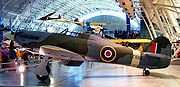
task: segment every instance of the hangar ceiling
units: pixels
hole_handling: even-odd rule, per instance
[[[70,24],[64,23],[44,22],[45,21],[36,20],[39,18],[47,14],[53,12],[57,12],[52,16],[57,16],[60,14],[64,19],[68,19],[72,20],[76,18],[80,18],[88,14],[97,12],[102,11],[113,11],[121,13],[126,13],[125,12],[125,10],[129,8],[128,7],[123,11],[121,7],[122,3],[120,3],[128,0],[0,0],[0,12],[1,10],[0,17],[1,17],[13,20],[13,25],[19,29],[33,30],[38,31],[36,30],[40,30],[42,31],[47,29],[48,28],[54,29],[55,31],[56,32],[69,28]],[[161,24],[165,23],[162,21],[164,23],[160,23],[157,20],[157,16],[156,18],[149,2],[152,2],[156,9],[157,8],[158,8],[159,16],[164,17],[164,20],[165,18],[167,22],[168,20],[165,13],[165,17],[162,11],[166,12],[166,9],[170,9],[170,11],[175,11],[178,15],[175,17],[179,17],[179,6],[179,0],[131,0],[129,1],[133,1],[135,12],[137,14],[135,18],[136,20],[140,16],[142,20],[141,11],[146,12],[144,11],[148,11],[149,18],[147,15],[142,15],[144,16],[154,23],[160,28],[158,29],[153,29],[153,26],[148,25],[149,28],[150,26],[150,31],[160,32],[159,31],[159,30],[165,32],[166,36],[176,35],[174,37],[175,39],[178,33],[179,35],[179,26],[173,21],[169,23],[170,27],[168,26],[164,26]],[[176,9],[172,7],[170,8],[162,9],[160,8],[165,7],[157,4],[163,4],[177,7]],[[172,19],[171,14],[168,18]],[[174,28],[174,32],[169,32],[169,31],[173,30]],[[142,10],[143,6],[146,9]],[[155,32],[153,35],[156,37]],[[107,21],[109,20],[106,17]],[[122,2],[118,3],[118,1]],[[174,3],[171,2],[175,1],[174,2]],[[121,14],[119,15],[122,16]],[[7,23],[8,25],[8,20]]]
[[[101,11],[109,10],[118,12],[122,12],[122,8],[119,7],[119,3],[118,3],[114,0],[0,0],[1,1],[0,6],[0,12],[1,10],[0,17],[1,17],[14,20],[13,21],[13,24],[17,27],[21,29],[43,30],[44,30],[49,27],[52,27],[57,30],[62,30],[65,28],[69,27],[69,24],[63,23],[44,22],[37,19],[48,14],[48,13],[55,12],[57,12],[52,16],[57,16],[60,14],[65,19],[70,19],[72,20],[76,18],[80,18],[87,14],[96,12]]]
[[[136,21],[141,19],[139,19],[139,17],[144,21],[150,35],[152,39],[158,36],[158,33],[163,34],[171,40],[172,42],[180,39],[180,9],[179,4],[180,6],[180,0],[0,0],[0,17],[2,17],[5,19],[11,19],[13,21],[13,25],[19,29],[31,30],[38,31],[43,31],[49,29],[53,29],[55,33],[56,32],[60,32],[65,29],[70,27],[73,24],[61,23],[48,22],[37,20],[41,17],[53,12],[57,12],[52,16],[57,16],[60,14],[64,19],[68,19],[72,20],[76,18],[82,18],[86,16],[89,14],[104,11],[110,11],[119,12],[118,15],[125,18],[126,17],[121,14],[122,12],[125,16],[125,12],[132,16],[131,14],[133,14],[133,16]],[[98,19],[104,22],[106,21],[114,23],[114,21],[118,21],[116,17],[107,16],[103,18],[99,18],[98,14],[96,20]],[[9,26],[9,21],[5,20],[5,24]],[[133,3],[133,9],[131,4],[127,5],[132,1]],[[116,22],[120,24],[126,22]],[[114,15],[113,13],[109,13],[109,15]],[[132,7],[131,11],[128,10]],[[111,29],[115,29],[113,28],[108,28]],[[124,28],[118,27],[122,29]],[[146,36],[146,33],[142,33],[145,34]],[[174,46],[177,47],[178,49],[178,46]],[[125,26],[124,29],[126,29]],[[136,14],[133,13],[135,12]],[[90,18],[93,19],[95,18]],[[114,19],[109,19],[112,18]]]
[[[39,13],[40,15],[44,15],[50,12],[54,12],[55,11],[64,16],[68,17],[73,15],[76,16],[80,16],[84,14],[86,14],[91,11],[99,10],[103,9],[110,10],[117,10],[120,8],[115,4],[118,4],[114,1],[110,0],[1,0],[0,10],[4,12],[0,14],[1,16],[5,16],[9,13],[7,12],[11,12],[15,15],[16,14],[21,14],[25,11],[30,10],[29,15],[31,15],[33,13]]]

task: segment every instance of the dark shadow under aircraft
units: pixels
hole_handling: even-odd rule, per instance
[[[96,62],[107,63],[120,64],[144,69],[143,70],[143,75],[149,75],[150,73],[151,72],[147,69],[156,69],[165,68],[169,66],[171,58],[170,59],[171,49],[171,44],[169,40],[165,37],[161,36],[153,40],[149,44],[143,52],[138,51],[131,48],[125,47],[119,44],[114,43],[91,34],[85,33],[68,32],[64,33],[53,33],[34,31],[18,31],[14,34],[10,32],[5,33],[5,36],[10,39],[15,41],[20,45],[24,47],[31,48],[40,48],[38,53],[45,56],[37,67],[34,73],[39,80],[46,80],[49,76],[50,71],[50,67],[48,66],[48,62],[52,60],[60,59],[62,63],[63,64],[69,66],[79,66],[85,61]]]

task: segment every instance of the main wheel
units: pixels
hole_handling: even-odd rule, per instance
[[[49,75],[45,76],[40,75],[36,75],[36,78],[41,81],[47,80],[49,77]]]
[[[47,80],[49,77],[49,73],[50,75],[51,70],[48,64],[46,67],[46,72],[47,70],[48,74],[47,76],[37,75],[36,76],[37,79],[41,81]]]
[[[143,70],[143,75],[147,76],[150,75],[150,71],[148,70]]]

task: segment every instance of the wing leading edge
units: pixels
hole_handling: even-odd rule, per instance
[[[59,47],[48,45],[43,45],[45,46],[41,46],[39,52],[40,54],[45,56],[52,57],[56,59],[66,60],[73,61],[84,61],[85,59],[79,54],[73,52]]]

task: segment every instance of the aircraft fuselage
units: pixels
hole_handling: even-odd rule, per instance
[[[141,68],[147,67],[150,68],[165,68],[169,65],[170,59],[166,58],[157,58],[151,54],[151,55],[144,53],[140,53],[139,51],[131,49],[132,48],[125,47],[103,39],[90,34],[85,33],[79,34],[81,33],[75,33],[70,36],[71,35],[67,35],[56,33],[39,32],[33,31],[24,31],[20,32],[17,32],[14,39],[15,41],[24,47],[33,48],[39,48],[42,46],[46,45],[50,45],[58,47],[71,51],[80,55],[87,61],[99,62],[110,63],[120,64],[133,66]]]

